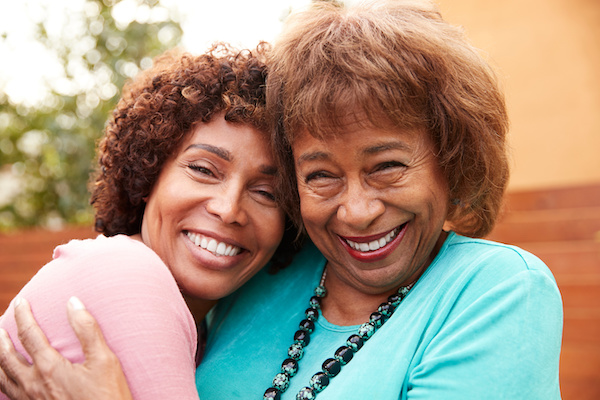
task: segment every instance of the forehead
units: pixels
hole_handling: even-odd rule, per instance
[[[232,123],[220,118],[220,120],[212,120],[206,123],[199,123],[186,135],[179,148],[172,156],[173,159],[192,159],[209,153],[221,160],[249,171],[256,168],[262,172],[270,175],[275,168],[275,163],[269,140],[268,134],[247,123]]]
[[[378,127],[371,125],[366,126],[352,125],[338,131],[327,134],[314,134],[305,129],[296,134],[292,146],[294,153],[311,148],[317,148],[328,149],[332,151],[343,148],[344,151],[351,150],[359,150],[367,155],[381,152],[387,150],[404,150],[409,151],[418,147],[430,144],[430,139],[425,129],[418,128]]]
[[[252,145],[265,152],[271,154],[268,144],[269,140],[269,135],[250,124],[241,122],[228,122],[222,117],[216,117],[205,123],[197,123],[185,137],[182,144],[184,148],[195,142],[201,142],[217,146],[222,145],[224,146],[239,143],[240,145],[236,147],[243,151],[243,145]]]

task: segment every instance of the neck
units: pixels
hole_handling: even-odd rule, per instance
[[[359,325],[369,320],[370,315],[376,310],[379,305],[387,300],[388,296],[396,292],[397,288],[392,289],[383,293],[371,294],[364,293],[357,289],[345,283],[330,269],[328,269],[326,281],[327,295],[323,300],[321,305],[323,316],[332,324],[343,326]]]
[[[370,315],[376,310],[379,305],[387,301],[388,296],[396,292],[400,288],[396,287],[377,293],[365,293],[358,288],[347,282],[344,278],[337,274],[335,268],[330,268],[328,263],[327,273],[325,285],[328,293],[326,297],[322,300],[321,307],[323,315],[330,323],[342,326],[348,326],[361,324],[369,320]],[[425,270],[437,255],[449,233],[443,230],[429,252],[429,256],[423,267],[418,270],[409,277],[403,285],[415,282]]]
[[[184,294],[184,298],[188,307],[194,318],[196,325],[204,319],[206,315],[210,310],[217,302],[217,300],[209,300],[201,299]]]

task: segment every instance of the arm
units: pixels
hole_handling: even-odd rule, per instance
[[[15,309],[15,317],[19,332],[19,339],[33,360],[33,364],[29,364],[26,359],[16,351],[5,330],[0,331],[0,389],[13,400],[31,399],[48,400],[64,400],[85,398],[91,400],[131,400],[132,397],[117,357],[109,349],[95,320],[77,299],[73,298],[68,303],[68,319],[82,346],[86,361],[82,364],[72,364],[51,347],[43,333],[35,321],[29,305],[25,300],[21,300]]]
[[[195,380],[196,329],[193,318],[169,270],[155,254],[142,244],[123,237],[117,237],[67,245],[53,261],[42,268],[20,292],[19,297],[27,299],[39,325],[54,348],[72,364],[82,364],[85,360],[79,340],[70,327],[64,307],[70,296],[76,296],[84,302],[88,311],[93,315],[102,331],[108,346],[118,357],[133,397],[137,400],[153,400],[159,398],[198,399]],[[15,349],[27,358],[27,353],[17,336],[12,302],[0,323],[0,327],[8,331],[11,336]]]

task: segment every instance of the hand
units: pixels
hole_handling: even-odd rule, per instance
[[[67,305],[68,320],[79,340],[86,360],[83,364],[73,364],[51,347],[46,337],[35,320],[28,303],[23,299],[18,300],[15,309],[15,318],[18,328],[20,341],[34,362],[30,365],[25,358],[16,351],[6,331],[0,329],[0,390],[14,400],[82,400],[133,400],[118,359],[108,347],[96,321],[77,298],[72,298]]]

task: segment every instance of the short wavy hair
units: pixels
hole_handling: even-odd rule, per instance
[[[462,30],[445,22],[433,3],[426,1],[409,1],[377,0],[346,8],[338,4],[323,1],[315,2],[308,9],[290,16],[271,53],[267,93],[267,107],[272,113],[275,126],[274,144],[277,157],[284,168],[282,195],[295,222],[301,225],[293,159],[291,149],[295,135],[305,130],[318,139],[340,133],[353,112],[358,123],[361,115],[367,116],[365,123],[376,127],[423,128],[430,135],[438,151],[437,158],[447,180],[450,191],[448,219],[455,231],[468,236],[481,237],[490,232],[498,215],[509,174],[505,143],[508,123],[504,97],[497,78],[488,63],[464,37]]]

